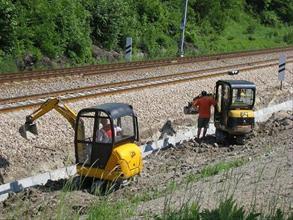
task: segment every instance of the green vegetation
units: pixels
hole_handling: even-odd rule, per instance
[[[173,181],[169,182],[166,187],[165,189],[161,189],[155,188],[151,190],[138,194],[137,194],[133,197],[129,198],[129,199],[132,203],[143,202],[144,202],[156,199],[160,197],[172,194],[176,189],[182,188],[185,183],[189,184],[189,183],[198,181],[201,179],[212,176],[216,175],[222,172],[226,172],[231,169],[234,168],[239,167],[243,165],[248,161],[243,159],[242,159],[238,159],[236,160],[225,162],[220,162],[214,165],[209,165],[203,168],[200,172],[195,174],[191,173],[185,177],[185,181],[183,183],[179,184]]]
[[[144,216],[143,218],[147,219],[166,220],[210,220],[257,220],[261,219],[274,220],[290,220],[293,218],[293,214],[286,216],[282,210],[278,209],[272,213],[268,214],[253,211],[253,210],[247,212],[243,206],[238,206],[232,197],[220,202],[218,206],[213,209],[200,209],[199,204],[193,202],[191,203],[185,202],[187,203],[182,204],[180,208],[176,210],[168,206],[169,202],[165,202],[164,212],[160,215],[156,215]],[[130,204],[128,200],[122,200],[115,203],[112,203],[106,200],[104,200],[96,203],[91,207],[86,215],[88,220],[97,219],[108,219],[112,220],[119,219],[127,219],[133,217],[137,217],[137,214],[135,210],[138,207],[134,204]]]
[[[143,192],[143,193],[136,194],[134,197],[129,198],[129,200],[132,202],[130,203],[135,203],[144,202],[156,199],[160,197],[162,197],[173,193],[174,191],[174,190],[178,189],[179,184],[178,186],[175,181],[170,181],[167,185],[165,189],[161,189],[155,188],[151,190]]]
[[[177,184],[173,181],[169,182],[164,190],[159,190],[154,186],[142,193],[138,193],[129,197],[124,196],[123,198],[111,197],[111,195],[103,196],[90,196],[84,193],[78,197],[74,196],[80,192],[74,190],[75,186],[73,177],[69,181],[63,180],[56,185],[54,183],[51,196],[47,195],[37,203],[33,200],[37,199],[37,193],[32,190],[25,191],[25,194],[10,201],[10,211],[6,209],[6,215],[2,216],[11,219],[16,219],[20,217],[29,219],[34,217],[48,219],[87,219],[91,220],[98,219],[134,219],[141,218],[146,219],[169,220],[175,219],[218,220],[236,220],[240,219],[247,220],[259,220],[263,219],[274,220],[293,220],[293,214],[278,208],[285,207],[278,199],[279,191],[274,189],[275,195],[272,195],[272,201],[267,201],[267,207],[256,208],[256,200],[245,206],[236,202],[234,192],[228,194],[224,187],[220,192],[220,199],[215,207],[207,209],[201,207],[201,200],[194,195],[190,195],[191,189],[195,187],[189,182],[184,182]],[[228,162],[222,162],[212,165],[204,167],[197,175],[196,181],[242,165],[248,161],[239,159]],[[143,206],[147,206],[150,200],[163,199],[161,210],[164,210],[159,213],[140,213]],[[228,173],[223,175],[239,182],[238,177]],[[265,167],[258,171],[259,175],[255,181],[259,182]],[[275,184],[277,177],[278,170],[277,168],[271,187],[277,186]],[[54,196],[54,191],[59,188],[63,190],[56,196]],[[252,198],[256,199],[257,190],[257,183]],[[51,191],[47,188],[40,188],[40,190],[46,192]],[[179,192],[184,197],[182,201],[178,196]],[[176,206],[175,201],[180,202]]]
[[[211,209],[204,209],[201,211],[199,206],[195,203],[190,204],[186,203],[182,205],[180,209],[178,210],[167,209],[161,216],[156,217],[157,220],[186,220],[190,219],[199,220],[240,220],[238,219],[245,220],[252,220],[263,219],[280,220],[287,219],[289,220],[293,218],[293,214],[286,218],[282,210],[278,209],[273,213],[269,215],[265,215],[254,211],[246,212],[244,207],[238,206],[233,198],[228,198],[227,200],[221,201],[217,208]]]
[[[187,182],[191,182],[198,181],[199,179],[208,177],[216,175],[220,173],[221,172],[227,171],[230,169],[242,166],[244,164],[248,161],[247,160],[241,159],[237,159],[237,160],[225,162],[220,162],[214,165],[209,165],[203,168],[199,173],[195,174],[191,174],[187,175],[186,180]]]
[[[92,207],[90,208],[88,213],[87,215],[87,219],[90,220],[103,219],[108,220],[125,219],[135,215],[134,210],[133,204],[132,204],[125,200],[126,201],[123,200],[113,203],[110,202],[105,199],[105,200],[98,201],[94,203]]]
[[[26,1],[18,0],[0,0],[0,71],[13,71],[31,68],[53,68],[62,65],[68,66],[73,65],[92,64],[100,61],[104,62],[105,57],[101,56],[100,60],[95,59],[93,53],[95,46],[99,47],[106,51],[115,51],[122,55],[126,37],[130,35],[133,39],[134,59],[150,59],[176,56],[178,52],[178,47],[180,36],[180,30],[184,1],[170,0],[163,1],[155,0],[117,0],[113,1],[101,0],[97,1],[73,0],[30,0]],[[193,55],[240,50],[272,47],[289,45],[293,43],[292,25],[293,21],[293,3],[289,0],[262,0],[258,1],[248,0],[189,0],[185,50],[187,55]]]

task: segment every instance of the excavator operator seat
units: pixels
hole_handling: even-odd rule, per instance
[[[251,88],[236,88],[232,89],[232,101],[231,106],[234,107],[234,106],[245,107],[251,108],[253,106],[254,98],[254,90]]]

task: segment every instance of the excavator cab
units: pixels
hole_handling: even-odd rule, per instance
[[[78,173],[82,176],[110,180],[112,181],[122,179],[126,179],[140,173],[142,168],[142,158],[140,149],[135,143],[139,138],[137,118],[130,105],[121,103],[108,103],[94,107],[82,109],[77,116],[77,121],[75,129],[75,149],[76,161]]]
[[[254,126],[254,113],[253,109],[255,101],[255,95],[256,87],[254,83],[248,81],[242,80],[219,80],[216,84],[216,105],[214,115],[214,122],[216,129],[216,136],[217,142],[222,143],[226,140],[224,139],[232,140],[230,139],[236,140],[236,144],[244,144],[245,136],[251,132]]]

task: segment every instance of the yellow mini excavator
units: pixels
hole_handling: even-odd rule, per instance
[[[219,80],[216,84],[216,105],[214,115],[214,124],[216,128],[216,139],[218,143],[222,143],[228,140],[235,140],[237,144],[244,144],[245,137],[251,132],[254,126],[255,121],[253,108],[255,101],[255,95],[256,87],[254,83],[248,81],[242,80]]]
[[[77,114],[64,104],[57,98],[50,98],[45,102],[35,111],[26,117],[26,123],[19,129],[20,133],[23,137],[27,137],[27,131],[37,134],[37,130],[35,120],[39,118],[48,112],[54,109],[67,119],[75,131],[74,143],[77,173],[82,178],[92,178],[93,188],[100,186],[101,182],[122,182],[129,179],[134,176],[141,173],[143,167],[141,150],[135,143],[138,139],[139,134],[137,118],[131,105],[120,103],[109,103],[83,109]]]
[[[247,135],[251,132],[254,127],[254,123],[255,123],[253,107],[254,107],[256,87],[254,83],[248,81],[242,80],[220,80],[216,82],[214,98],[215,98],[217,105],[216,103],[214,114],[214,123],[216,130],[216,141],[221,144],[228,142],[234,142],[234,140],[236,144],[244,144],[245,139]],[[193,107],[190,101],[187,106],[184,107],[184,114],[198,114],[197,110]],[[193,98],[195,99],[200,98],[200,96]]]

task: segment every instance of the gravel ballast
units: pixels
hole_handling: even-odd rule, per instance
[[[272,53],[272,54],[252,56],[237,58],[231,58],[222,60],[208,61],[186,64],[162,67],[144,69],[137,71],[133,70],[129,71],[118,72],[109,74],[104,74],[96,76],[95,75],[89,76],[84,75],[76,76],[70,76],[39,80],[33,80],[21,82],[9,83],[5,83],[2,85],[0,85],[0,98],[7,98],[27,95],[44,93],[49,92],[68,89],[84,87],[88,86],[99,85],[107,83],[118,82],[128,80],[140,79],[144,78],[157,76],[168,75],[174,73],[178,73],[187,72],[226,66],[238,64],[243,64],[251,62],[261,61],[279,58],[279,53]],[[283,53],[288,57],[293,55],[293,51]]]
[[[253,81],[257,87],[257,98],[256,102],[258,108],[277,102],[283,99],[286,100],[292,98],[293,88],[292,89],[293,82],[292,75],[293,65],[288,63],[287,67],[286,80],[283,84],[283,90],[278,90],[279,82],[277,77],[278,67],[273,67],[251,71],[249,73],[243,72],[236,76],[228,76],[188,82],[172,85],[158,87],[154,89],[144,89],[137,91],[115,95],[84,100],[67,104],[77,111],[87,106],[91,106],[107,102],[123,102],[132,104],[138,115],[142,139],[143,138],[157,135],[156,131],[164,124],[167,119],[178,121],[182,123],[194,123],[196,117],[183,115],[183,106],[195,96],[204,90],[212,93],[216,81],[220,79],[243,79]],[[1,175],[0,181],[5,183],[41,172],[62,167],[74,163],[74,157],[73,137],[74,133],[68,122],[57,113],[53,111],[45,115],[37,121],[39,135],[26,140],[21,137],[18,132],[19,127],[24,123],[26,115],[30,114],[33,110],[26,110],[0,114],[1,119],[0,123],[1,127],[0,135],[1,139],[0,147]]]

